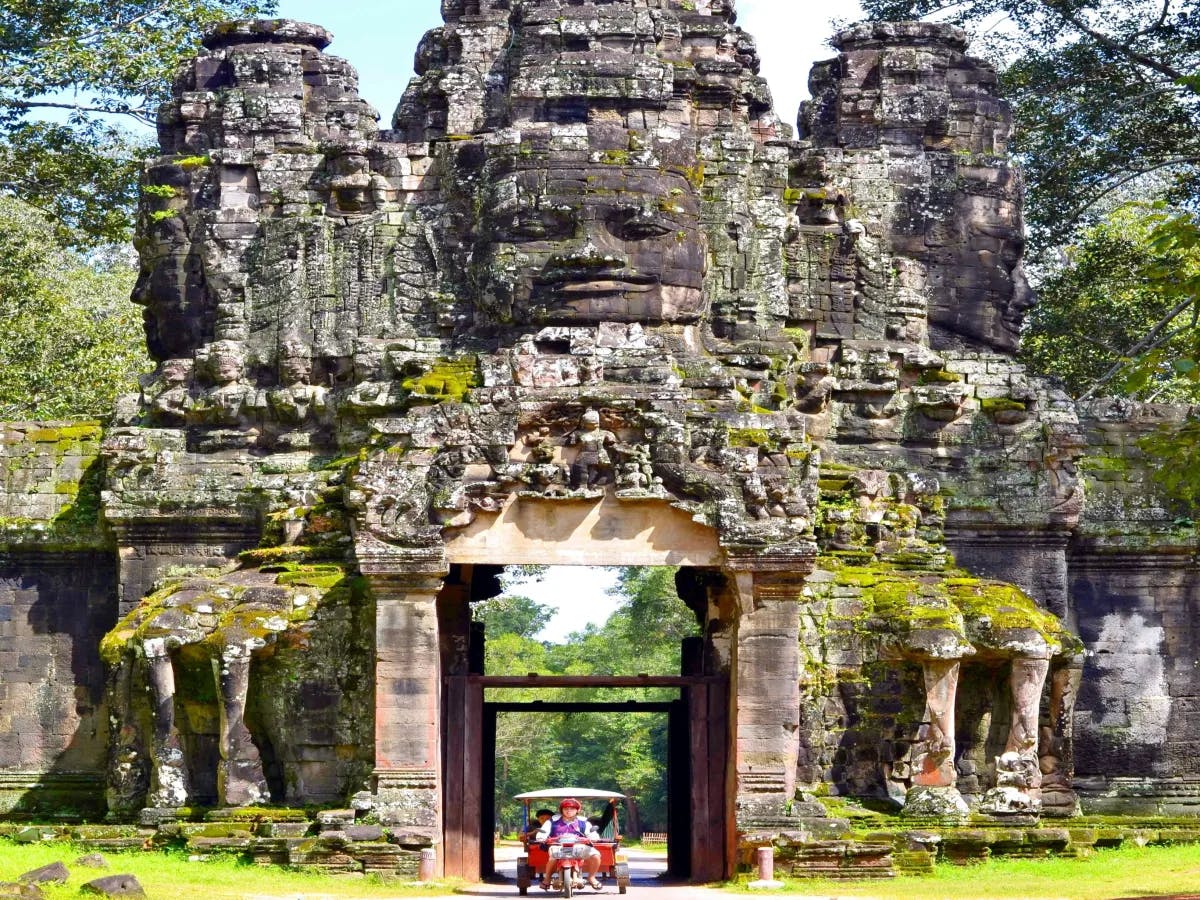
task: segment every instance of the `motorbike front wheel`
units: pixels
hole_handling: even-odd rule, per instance
[[[563,896],[569,898],[573,896],[574,884],[573,870],[566,868],[562,869],[563,877]]]

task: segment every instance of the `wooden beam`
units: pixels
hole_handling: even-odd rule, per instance
[[[636,701],[616,702],[582,702],[528,701],[526,702],[490,702],[485,705],[488,709],[498,713],[577,713],[590,712],[613,713],[632,713],[636,714],[653,713],[664,714],[671,710],[671,702],[640,702]]]
[[[625,676],[555,676],[531,674],[527,676],[466,676],[473,683],[480,683],[485,688],[656,688],[685,688],[692,685],[720,682],[720,676],[667,676],[647,675]]]

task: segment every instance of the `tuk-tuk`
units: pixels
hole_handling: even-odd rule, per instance
[[[615,792],[580,788],[556,788],[518,794],[513,798],[523,803],[523,819],[522,834],[523,854],[517,859],[517,880],[520,895],[527,895],[529,887],[542,877],[550,852],[538,843],[529,829],[531,822],[530,810],[535,803],[542,802],[557,809],[559,802],[568,797],[576,798],[584,806],[580,813],[593,822],[601,838],[593,844],[600,854],[600,866],[597,876],[604,883],[615,883],[620,894],[626,894],[630,879],[628,861],[620,851],[619,806],[626,796]],[[569,897],[571,888],[564,884],[564,893]]]

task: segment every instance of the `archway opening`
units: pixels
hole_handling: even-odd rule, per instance
[[[512,875],[523,811],[511,799],[520,793],[566,786],[616,791],[629,798],[621,814],[623,836],[640,841],[649,833],[652,850],[638,853],[641,876],[665,872],[681,878],[697,877],[691,862],[698,842],[723,866],[727,814],[728,678],[712,639],[716,627],[706,583],[717,576],[704,570],[645,567],[600,570],[586,567],[498,567],[454,566],[440,608],[444,635],[469,633],[467,647],[445,662],[445,806],[447,871],[467,876]],[[464,598],[472,609],[470,622],[461,621]]]

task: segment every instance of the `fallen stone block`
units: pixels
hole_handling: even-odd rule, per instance
[[[130,874],[117,874],[96,879],[83,885],[80,890],[84,893],[98,895],[104,897],[146,897],[145,892],[137,878]]]
[[[96,853],[91,853],[79,857],[75,861],[75,865],[86,868],[107,869],[109,865],[106,859],[102,854]]]
[[[19,876],[18,881],[22,883],[35,884],[65,884],[69,878],[70,874],[65,864],[59,861],[36,868]]]

